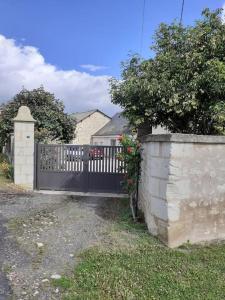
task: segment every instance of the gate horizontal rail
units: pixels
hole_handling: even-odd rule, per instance
[[[123,193],[122,181],[126,172],[123,160],[119,160],[118,155],[124,149],[120,146],[107,146],[73,145],[55,145],[37,144],[36,151],[36,188],[39,189],[62,190],[92,192],[112,192]]]

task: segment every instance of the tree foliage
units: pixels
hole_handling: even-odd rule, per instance
[[[124,108],[124,112],[131,122],[138,127],[144,124],[159,125],[167,127],[171,132],[202,134],[225,134],[225,25],[222,21],[220,14],[222,10],[217,10],[212,12],[207,9],[202,12],[202,18],[192,26],[185,27],[175,22],[171,24],[161,24],[155,35],[153,48],[155,52],[155,57],[147,60],[142,60],[136,55],[122,65],[122,80],[111,80],[111,86],[112,102],[119,105]]]
[[[1,139],[0,144],[4,145],[8,138],[9,134],[13,132],[13,119],[17,114],[18,110],[21,105],[25,105],[29,107],[32,115],[36,121],[35,126],[35,137],[37,141],[41,141],[43,142],[51,140],[58,140],[62,142],[69,142],[73,138],[74,134],[74,123],[72,119],[64,112],[64,105],[60,100],[56,99],[54,95],[50,93],[45,91],[43,87],[42,87],[29,91],[24,89],[19,93],[10,101],[2,106],[2,112],[0,116],[0,135]]]

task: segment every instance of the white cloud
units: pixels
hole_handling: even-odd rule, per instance
[[[222,22],[225,23],[225,2],[222,7],[223,11],[222,12],[221,19],[222,17]]]
[[[58,69],[53,65],[46,63],[44,58],[36,47],[29,46],[17,45],[14,39],[8,39],[2,35],[0,35],[0,103],[9,99],[21,90],[23,86],[27,89],[32,89],[43,85],[45,89],[55,94],[60,99],[64,101],[67,111],[71,112],[80,111],[84,111],[90,109],[97,108],[111,114],[119,110],[119,109],[110,102],[108,76],[95,76],[91,75],[86,72],[81,72],[74,70],[62,70]]]
[[[96,72],[95,71],[107,69],[108,68],[104,66],[100,66],[91,64],[84,64],[79,66],[82,68],[88,70],[92,72]]]

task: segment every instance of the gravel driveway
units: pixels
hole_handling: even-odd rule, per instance
[[[80,251],[95,244],[107,239],[107,231],[111,223],[109,216],[113,209],[114,205],[118,199],[109,198],[87,197],[77,197],[71,196],[31,194],[12,192],[5,192],[0,189],[0,300],[7,299],[25,300],[28,299],[61,299],[60,291],[51,285],[51,276],[67,274],[73,270],[74,266],[79,260],[78,256]]]

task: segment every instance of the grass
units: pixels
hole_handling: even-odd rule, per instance
[[[111,244],[107,244],[91,248],[83,252],[80,257],[81,261],[75,269],[73,275],[69,277],[64,277],[54,282],[55,285],[61,287],[64,299],[68,300],[83,299],[152,299],[225,299],[225,245],[221,244],[204,246],[195,246],[187,245],[175,250],[169,249],[164,246],[154,238],[149,235],[143,224],[133,224],[128,213],[128,207],[123,209],[124,213],[117,218],[109,234],[114,240]],[[128,237],[131,243],[122,241]]]

